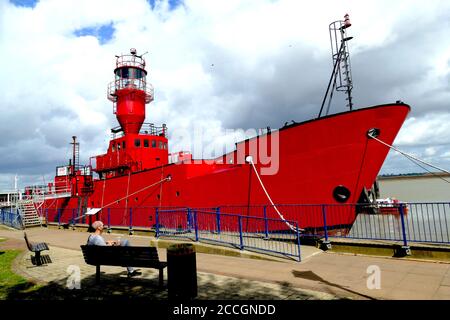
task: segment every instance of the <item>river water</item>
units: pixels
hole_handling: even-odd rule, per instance
[[[408,241],[427,242],[450,243],[450,184],[438,177],[434,176],[402,176],[398,177],[385,177],[379,178],[380,198],[394,198],[407,203],[404,217],[405,233]],[[376,239],[385,240],[403,240],[403,234],[401,216],[398,211],[382,214],[359,214],[348,236],[358,238]],[[443,175],[442,177],[450,182],[450,175]]]

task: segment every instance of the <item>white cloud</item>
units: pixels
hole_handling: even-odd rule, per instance
[[[167,1],[162,1],[152,10],[145,0],[121,1],[117,0],[73,1],[40,0],[34,8],[17,7],[4,0],[0,0],[0,57],[2,64],[0,117],[0,152],[14,153],[15,160],[0,160],[0,177],[10,176],[17,171],[28,181],[33,180],[32,174],[43,173],[50,179],[55,166],[66,160],[72,134],[80,137],[83,160],[105,151],[109,137],[106,129],[116,126],[111,104],[106,98],[106,86],[113,78],[114,55],[127,52],[133,46],[141,52],[148,51],[149,80],[155,86],[155,100],[147,109],[147,122],[168,123],[169,131],[178,128],[192,129],[196,125],[202,125],[209,133],[206,143],[231,139],[224,136],[228,127],[253,127],[280,126],[287,120],[305,120],[317,113],[331,69],[331,58],[329,50],[328,24],[349,12],[353,24],[348,33],[356,37],[351,43],[351,51],[358,70],[354,69],[355,100],[358,105],[383,103],[402,98],[413,106],[412,118],[408,120],[395,143],[410,148],[418,146],[419,153],[440,159],[441,165],[449,167],[444,145],[450,144],[449,114],[450,44],[442,39],[450,30],[443,18],[450,8],[450,3],[414,1],[338,1],[304,2],[291,0],[269,1],[226,1],[190,0],[170,11]],[[100,26],[112,22],[115,30],[112,40],[102,45],[94,36],[76,37],[73,31],[88,27]],[[181,140],[172,140],[171,145],[186,149]],[[403,166],[393,161],[392,170],[400,170]],[[374,53],[380,66],[370,60]],[[2,178],[0,187],[6,184]],[[335,112],[344,108],[337,106]]]
[[[426,147],[430,145],[446,145],[450,144],[450,113],[442,113],[438,114],[430,114],[420,117],[412,117],[407,120],[399,133],[395,142],[400,146],[423,146],[425,150],[432,148],[433,147]]]

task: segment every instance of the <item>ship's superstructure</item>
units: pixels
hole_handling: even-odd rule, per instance
[[[137,54],[136,49],[132,48],[129,54],[116,56],[116,67],[114,71],[115,79],[108,86],[108,99],[113,102],[113,111],[116,116],[120,126],[111,130],[112,137],[106,154],[94,157],[94,171],[98,173],[101,178],[109,178],[129,174],[158,166],[166,165],[168,161],[168,150],[167,129],[164,123],[160,128],[151,123],[144,123],[145,117],[145,106],[153,100],[153,88],[146,80],[147,72],[145,68],[145,60]]]

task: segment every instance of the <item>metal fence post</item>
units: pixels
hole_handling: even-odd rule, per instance
[[[219,235],[221,231],[220,216],[220,207],[217,207],[216,210],[216,220],[217,228],[217,232]]]
[[[19,222],[20,229],[25,229],[25,227],[22,217],[19,212],[20,211],[17,211],[18,215],[18,224]]]
[[[47,227],[48,225],[48,209],[45,209],[45,223]]]
[[[61,209],[57,209],[58,215],[58,229],[60,229],[61,221],[61,211],[62,211]]]
[[[191,209],[189,208],[186,209],[187,213],[187,232],[190,233],[191,231],[192,226],[191,215]]]
[[[14,212],[15,210],[17,214],[18,210],[19,209],[13,209],[11,217],[11,226],[14,227],[15,227],[15,220],[16,220],[15,216],[16,216]]]
[[[324,227],[324,231],[325,241],[324,240],[321,244],[321,249],[323,250],[327,250],[331,249],[331,244],[329,240],[328,239],[328,233],[326,217],[327,216],[326,207],[325,205],[322,205],[322,211]]]
[[[240,250],[243,250],[244,246],[243,240],[242,227],[242,217],[240,216],[238,216],[239,233],[240,241]]]
[[[107,214],[107,218],[108,226],[107,233],[111,233],[111,229],[110,216],[110,208],[108,208]]]
[[[133,215],[132,208],[130,208],[129,211],[129,235],[132,235],[133,233],[132,218],[132,213]]]
[[[296,232],[297,238],[298,254],[298,261],[301,262],[301,252],[300,237],[300,233],[298,223],[296,223]]]
[[[18,214],[14,214],[14,212],[11,216],[11,227],[16,228],[17,228],[17,222],[16,222]],[[15,213],[18,213],[18,209],[14,210],[17,212]]]
[[[403,240],[403,246],[402,246],[399,254],[402,256],[409,255],[411,255],[411,251],[409,246],[408,245],[407,241],[405,224],[404,215],[404,204],[400,204],[399,209],[399,211],[401,219],[402,234]]]
[[[194,220],[195,236],[195,241],[197,242],[199,241],[198,230],[198,221],[197,212],[198,211],[194,210]]]
[[[269,231],[267,215],[267,206],[264,206],[263,209],[264,218],[265,232],[265,239],[269,239]]]
[[[155,233],[156,238],[159,238],[159,212],[158,208],[155,208],[155,231],[156,235]]]
[[[72,229],[75,230],[75,225],[74,227],[75,221],[75,210],[77,209],[72,209],[72,217],[71,221]]]

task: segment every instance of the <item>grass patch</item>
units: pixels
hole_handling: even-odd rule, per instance
[[[14,260],[21,252],[20,250],[7,250],[3,251],[0,251],[0,300],[13,299],[17,297],[17,294],[24,295],[40,288],[41,287],[12,272],[11,267]]]

